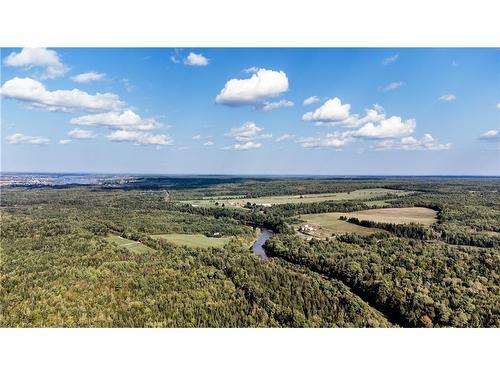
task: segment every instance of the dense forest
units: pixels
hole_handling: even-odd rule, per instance
[[[2,188],[0,209],[0,327],[394,327],[500,327],[500,179],[416,178],[339,179],[194,177],[140,177],[121,188],[110,186],[22,187]],[[400,196],[388,194],[372,198],[277,204],[272,206],[250,205],[243,208],[199,207],[182,201],[210,197],[252,197],[348,192],[367,188],[383,188],[409,192]],[[354,225],[384,229],[381,233],[365,236],[347,233],[324,239],[308,239],[296,231],[301,215],[342,212],[341,219]],[[349,217],[350,213],[369,209],[375,200],[380,207],[428,207],[437,212],[433,225],[385,223]],[[230,239],[226,245],[205,248],[181,246],[157,237],[163,234],[202,234],[208,237],[216,234]],[[248,248],[255,239],[257,226],[272,229],[275,234],[265,244],[269,259],[260,258]],[[151,251],[139,254],[109,240],[109,236],[115,236],[147,246]]]

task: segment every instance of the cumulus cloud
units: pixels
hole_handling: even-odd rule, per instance
[[[251,105],[260,108],[267,99],[280,95],[288,90],[288,79],[284,71],[276,71],[260,68],[257,72],[253,73],[251,77],[247,79],[232,79],[227,82],[224,87],[216,97],[216,103],[231,106],[236,106]]]
[[[96,137],[96,135],[93,131],[89,130],[83,130],[76,128],[68,132],[68,136],[75,139],[91,139]]]
[[[214,142],[210,141],[206,141],[208,142],[203,143],[203,146],[210,146],[214,145]]]
[[[303,101],[303,105],[305,106],[309,105],[314,104],[320,101],[320,98],[317,96],[310,96]]]
[[[33,136],[25,135],[21,133],[16,133],[6,137],[7,142],[10,144],[24,144],[45,145],[49,143],[51,142],[48,138],[40,136]]]
[[[29,107],[51,111],[59,111],[68,112],[81,111],[88,112],[111,111],[120,109],[124,104],[117,95],[110,93],[99,93],[92,95],[77,89],[48,91],[41,82],[30,78],[20,78],[16,77],[5,82],[0,88],[0,94],[5,98],[17,100],[24,103]]]
[[[137,145],[154,145],[161,146],[170,145],[173,143],[173,139],[169,136],[164,134],[154,134],[146,132],[123,130],[117,130],[108,135],[107,138],[112,141],[119,142],[130,142]]]
[[[322,137],[310,137],[300,138],[297,142],[304,148],[327,148],[332,147],[338,149],[349,144],[355,140],[353,138],[346,134],[346,132],[342,133],[337,132],[335,133],[329,133]]]
[[[233,138],[238,141],[246,141],[257,138],[260,134],[260,132],[264,129],[259,127],[254,123],[252,122],[245,122],[242,126],[233,128],[229,129],[231,130],[225,135]]]
[[[82,73],[71,77],[71,80],[78,83],[88,83],[101,80],[105,78],[106,74],[102,73],[98,73],[93,71],[89,71],[91,72]]]
[[[379,87],[379,91],[380,90],[385,92],[395,90],[399,88],[404,85],[404,82],[400,81],[398,82],[392,82],[384,86]]]
[[[252,141],[247,141],[249,142],[242,143],[238,143],[223,147],[224,150],[231,150],[242,151],[246,150],[257,149],[263,146],[259,143],[255,143]]]
[[[308,112],[303,115],[302,119],[306,121],[312,121],[324,123],[325,122],[337,122],[345,120],[349,117],[349,113],[351,106],[350,104],[343,104],[339,98],[336,97],[332,99],[329,99],[321,106],[314,111]]]
[[[257,73],[259,69],[260,68],[258,68],[254,66],[252,67],[250,67],[243,70],[245,73],[249,73],[249,74],[253,73]]]
[[[276,138],[276,142],[281,142],[293,139],[297,136],[293,134],[290,134],[286,133]]]
[[[24,48],[18,53],[14,52],[10,54],[4,59],[4,63],[6,66],[17,67],[24,67],[28,69],[35,67],[40,67],[44,69],[40,75],[40,79],[54,79],[63,76],[70,69],[61,62],[59,56],[56,51],[45,48]]]
[[[200,140],[201,139],[201,135],[197,134],[199,135],[195,135],[191,138],[194,140]]]
[[[374,147],[378,150],[391,150],[389,149],[414,151],[419,150],[425,150],[432,151],[447,150],[451,148],[451,143],[441,144],[429,134],[425,134],[421,139],[417,139],[411,136],[403,138],[399,140],[386,140],[378,142]]]
[[[499,130],[488,130],[480,135],[478,138],[478,139],[483,140],[495,141],[500,140],[500,134]]]
[[[439,97],[440,102],[441,101],[452,101],[456,99],[456,96],[453,94],[446,94]]]
[[[393,55],[383,59],[382,62],[383,65],[386,65],[394,63],[400,57],[398,56],[400,55],[397,54]]]
[[[152,118],[143,119],[132,110],[127,110],[123,112],[107,112],[95,114],[79,116],[70,120],[70,123],[74,125],[99,126],[104,126],[109,128],[147,131],[156,129],[164,126],[164,125]]]
[[[209,64],[209,60],[204,56],[202,54],[198,54],[191,52],[190,52],[188,56],[185,58],[184,63],[185,65],[196,66],[205,66]]]
[[[391,117],[380,121],[378,125],[371,123],[367,123],[357,130],[355,131],[349,132],[349,134],[355,137],[374,138],[399,138],[413,133],[416,127],[416,119],[409,119],[405,121],[402,121],[401,117],[395,116]]]
[[[294,106],[294,103],[288,100],[283,99],[277,102],[265,102],[259,109],[263,111],[269,111],[275,109],[286,107],[290,107]]]
[[[70,139],[60,139],[58,143],[62,145],[66,145],[71,143],[73,141]]]

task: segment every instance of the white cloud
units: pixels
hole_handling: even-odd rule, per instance
[[[498,104],[497,102],[496,108],[499,109],[500,109],[500,101]]]
[[[242,143],[238,143],[227,146],[222,149],[227,150],[234,150],[241,151],[246,150],[257,149],[261,147],[262,145],[259,143],[255,143],[251,141],[247,141],[249,142]]]
[[[255,123],[251,122],[245,122],[242,126],[230,129],[230,131],[225,135],[232,137],[238,141],[248,141],[258,137],[263,128],[258,127]]]
[[[186,65],[195,66],[205,66],[209,64],[209,60],[201,54],[197,54],[192,52],[191,51],[184,61],[185,66]]]
[[[125,78],[121,78],[120,81],[124,86],[126,90],[126,91],[130,93],[130,92],[134,91],[135,87],[135,86],[131,84],[129,79]]]
[[[497,130],[488,130],[480,135],[478,138],[478,139],[483,140],[500,140],[500,132]]]
[[[82,130],[77,128],[68,132],[68,136],[75,139],[91,139],[96,137],[96,135],[93,131],[89,130]]]
[[[58,143],[62,145],[66,145],[71,143],[73,141],[70,139],[60,139]]]
[[[302,138],[297,141],[303,148],[326,148],[331,147],[336,148],[340,148],[353,142],[353,138],[349,136],[345,133],[337,133],[329,134],[323,137],[310,137]]]
[[[349,117],[350,104],[342,104],[339,98],[336,97],[332,99],[329,99],[321,106],[314,111],[305,113],[302,118],[302,119],[306,121],[327,122],[337,122],[345,120]]]
[[[413,133],[416,127],[416,123],[415,119],[409,119],[405,121],[402,121],[401,117],[395,116],[380,121],[378,125],[371,123],[367,123],[357,130],[349,133],[351,135],[355,137],[374,138],[396,138],[405,136]]]
[[[456,96],[453,94],[446,94],[439,97],[440,102],[441,101],[452,101],[456,99]]]
[[[276,138],[276,142],[280,142],[290,140],[296,137],[296,135],[292,134],[284,134]]]
[[[17,67],[25,67],[28,69],[35,67],[41,67],[45,69],[40,76],[41,79],[53,79],[64,75],[69,69],[68,67],[61,62],[59,56],[56,51],[43,48],[24,48],[18,53],[14,52],[10,54],[4,59],[4,63],[6,66]]]
[[[110,93],[99,93],[92,95],[77,89],[48,91],[42,83],[36,80],[29,78],[20,78],[16,77],[5,82],[0,89],[0,93],[3,97],[20,101],[32,108],[54,111],[62,111],[66,112],[79,111],[91,112],[104,111],[110,111],[120,109],[124,104],[117,95]]]
[[[385,65],[391,64],[395,62],[399,57],[398,53],[397,55],[396,53],[395,55],[385,58],[382,60],[382,64]]]
[[[245,73],[257,73],[259,69],[260,68],[258,68],[254,66],[243,70]]]
[[[379,87],[380,90],[385,92],[395,90],[399,88],[404,85],[404,82],[400,81],[398,82],[392,82],[384,86]]]
[[[198,135],[193,136],[192,139],[195,140],[200,140],[201,139],[201,135],[198,134]]]
[[[210,146],[214,145],[214,142],[210,141],[206,141],[208,142],[203,143],[203,146]]]
[[[89,71],[91,72],[82,73],[71,77],[71,80],[75,82],[82,83],[88,83],[93,81],[97,81],[101,80],[105,78],[106,74],[102,73],[98,73],[93,71]]]
[[[407,150],[411,151],[418,150],[425,150],[432,151],[447,150],[451,148],[451,143],[444,144],[440,144],[437,140],[433,138],[431,134],[425,134],[421,139],[417,139],[411,136],[403,138],[399,140],[386,140],[378,142],[374,147],[378,150],[387,150],[391,149],[400,150]]]
[[[310,105],[316,103],[320,101],[320,98],[317,96],[310,96],[303,101],[303,105],[305,106]]]
[[[294,103],[288,100],[283,99],[277,102],[265,102],[259,109],[263,111],[269,111],[275,109],[286,107],[290,107],[294,106]]]
[[[44,145],[48,144],[50,141],[48,138],[40,136],[33,136],[25,135],[21,133],[16,133],[6,137],[7,142],[10,144],[25,144]]]
[[[357,128],[365,124],[370,122],[375,123],[379,122],[385,119],[386,115],[382,106],[375,104],[369,109],[365,109],[365,116],[361,117],[357,114],[350,115],[349,117],[344,120],[336,122],[327,122],[329,123],[318,122],[317,125],[322,125],[333,126],[340,125],[347,128]]]
[[[181,62],[176,55],[172,55],[171,54],[170,59],[173,63],[178,64]]]
[[[216,103],[231,106],[252,105],[258,107],[262,106],[266,99],[280,95],[288,90],[288,79],[286,75],[283,71],[275,71],[261,68],[248,79],[232,79],[227,82],[216,98]]]
[[[87,115],[77,117],[70,120],[70,123],[74,125],[99,126],[103,126],[111,128],[126,130],[125,129],[147,131],[163,127],[164,125],[152,118],[143,119],[132,110],[127,110],[123,112],[109,112]]]
[[[145,132],[124,130],[116,130],[106,137],[111,141],[122,142],[131,142],[137,145],[158,145],[156,146],[170,145],[173,143],[173,139],[169,136],[164,134],[154,134]]]

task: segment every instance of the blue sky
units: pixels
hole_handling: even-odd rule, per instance
[[[1,50],[1,113],[2,171],[137,173],[310,174],[358,175],[363,174],[455,174],[498,175],[500,171],[499,125],[500,107],[500,55],[497,49],[254,49],[173,49],[161,48],[99,49],[7,48]]]

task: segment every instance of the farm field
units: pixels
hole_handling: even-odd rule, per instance
[[[380,232],[384,232],[384,230],[376,228],[368,228],[345,221],[338,218],[342,215],[342,213],[323,213],[319,214],[310,214],[302,215],[299,217],[303,222],[295,228],[297,229],[306,224],[315,228],[316,230],[310,233],[305,235],[316,238],[324,238],[347,233],[352,233],[364,236]]]
[[[127,239],[117,235],[110,235],[105,238],[110,242],[123,247],[132,252],[136,254],[140,254],[151,253],[155,252],[155,250],[147,246],[146,246],[139,242]]]
[[[176,233],[172,234],[163,234],[151,235],[151,237],[158,239],[163,239],[172,243],[179,246],[198,247],[204,248],[215,247],[221,247],[225,245],[230,242],[233,237],[208,237],[202,234],[181,234]]]
[[[248,203],[259,205],[273,205],[291,203],[310,203],[328,201],[359,200],[366,200],[385,196],[389,194],[397,197],[407,195],[414,192],[409,191],[380,188],[361,189],[350,192],[313,194],[295,195],[269,196],[254,198],[232,198],[224,197],[220,199],[217,197],[208,197],[201,199],[180,201],[194,206],[207,207],[211,207],[224,204],[226,208],[240,208],[244,206]],[[385,201],[375,201],[374,205],[384,205]],[[371,204],[368,200],[367,204]]]
[[[405,208],[385,208],[365,210],[348,213],[342,215],[349,217],[354,217],[360,220],[366,220],[384,223],[405,224],[414,223],[426,225],[432,225],[436,220],[436,211],[428,208],[420,207],[409,207]]]

